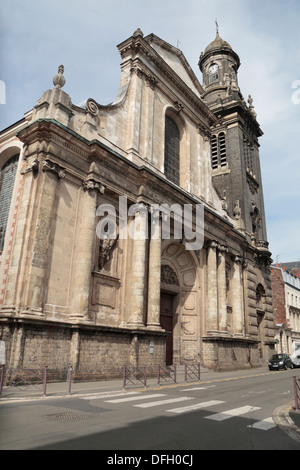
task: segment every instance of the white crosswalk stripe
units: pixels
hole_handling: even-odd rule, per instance
[[[118,404],[132,402],[133,407],[145,409],[192,400],[196,400],[196,398],[191,396],[185,396],[170,398],[168,398],[166,393],[161,393],[145,394],[140,392],[130,391],[114,393],[98,393],[84,397],[81,399],[90,400],[103,399],[105,403]],[[220,422],[231,418],[246,415],[262,408],[249,405],[244,406],[215,413],[203,417],[213,421]],[[217,400],[212,400],[208,401],[198,402],[187,406],[183,406],[165,410],[166,413],[181,414],[186,413],[221,405],[226,403],[225,401]],[[272,417],[270,417],[251,423],[247,427],[259,430],[266,431],[276,427]],[[192,388],[180,389],[181,392],[187,391],[202,390],[210,387],[190,387]],[[134,401],[142,401],[143,399],[144,403],[134,404]],[[155,400],[153,399],[165,397],[165,399]]]
[[[214,400],[210,400],[212,401],[203,402],[199,403],[189,406],[178,408],[167,410],[167,412],[181,414],[179,413],[184,413],[197,410],[208,407],[217,405],[222,403],[226,403],[224,401]]]
[[[137,400],[141,400],[150,398],[154,398],[159,397],[166,396],[166,394],[153,394],[149,395],[144,395],[126,398],[110,400],[106,400],[107,403],[122,403]]]
[[[252,424],[247,426],[248,427],[263,430],[268,430],[273,428],[277,426],[276,425],[274,422],[272,417],[268,417],[270,418],[267,418]]]
[[[213,386],[199,387],[195,387],[184,389],[179,390],[182,392],[190,391],[201,390],[207,390],[207,389],[215,387],[215,385],[211,385]]]
[[[178,397],[180,398],[176,398],[163,400],[152,402],[143,403],[143,404],[134,405],[135,407],[144,408],[152,407],[166,404],[184,401],[194,399],[191,397]]]
[[[97,400],[107,398],[117,397],[124,396],[133,395],[137,395],[140,393],[138,392],[132,392],[114,393],[106,392],[108,393],[103,392],[105,393],[101,393],[89,394],[89,395],[84,397],[80,397],[81,399],[89,401],[90,400]]]
[[[248,406],[245,406],[241,407],[229,410],[223,412],[208,416],[204,417],[207,419],[218,421],[222,421],[230,418],[239,416],[261,409],[258,407]]]

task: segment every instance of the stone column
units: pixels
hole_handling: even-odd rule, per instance
[[[243,297],[242,274],[242,259],[237,256],[233,256],[233,273],[231,285],[232,287],[232,327],[234,335],[242,335],[243,331]]]
[[[218,301],[217,278],[217,242],[211,241],[208,246],[207,265],[207,333],[217,332],[218,328]]]
[[[75,271],[73,281],[75,288],[72,305],[71,304],[72,312],[71,319],[83,319],[88,320],[88,311],[91,286],[91,279],[93,267],[94,251],[94,242],[96,230],[96,221],[97,199],[98,193],[103,194],[105,188],[98,182],[91,178],[89,178],[83,182],[82,212],[81,225],[80,224],[77,256],[77,260],[75,266]]]
[[[127,152],[132,153],[139,153],[140,147],[140,127],[141,123],[142,97],[142,80],[143,74],[141,70],[138,66],[131,67],[131,75],[132,73],[131,81],[132,99],[129,112],[127,114],[129,118],[128,121],[127,148]]]
[[[227,332],[227,309],[226,286],[226,265],[225,263],[226,247],[222,245],[218,247],[218,302],[219,324],[219,328],[222,333]]]
[[[134,227],[133,233],[130,234],[133,239],[132,256],[131,283],[130,314],[128,325],[132,327],[144,327],[144,308],[145,292],[146,270],[146,254],[147,240],[148,218],[148,213],[145,205],[140,204],[141,209],[136,212],[134,221],[131,222],[131,227]]]
[[[161,228],[160,213],[156,214],[152,213],[152,222],[151,227],[152,227],[149,252],[149,264],[148,287],[148,307],[147,326],[153,328],[161,329],[160,324],[160,305],[161,263]]]
[[[31,233],[29,237],[33,241],[32,252],[32,263],[31,270],[28,281],[27,299],[24,304],[30,306],[29,314],[43,315],[44,297],[47,281],[47,274],[49,267],[48,263],[49,257],[51,225],[55,214],[55,200],[57,193],[57,188],[59,179],[65,176],[64,169],[57,164],[46,158],[42,165],[44,179],[40,189],[41,193],[38,212],[34,221],[35,225],[35,233]]]

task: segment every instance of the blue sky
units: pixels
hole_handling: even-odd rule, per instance
[[[129,37],[139,26],[145,35],[153,33],[175,46],[179,46],[202,84],[202,78],[197,65],[201,51],[215,38],[215,19],[217,18],[220,36],[230,43],[240,57],[239,84],[245,98],[252,94],[258,120],[265,135],[260,140],[261,147],[260,151],[268,234],[273,260],[283,262],[300,260],[300,213],[299,209],[300,191],[300,128],[300,0],[151,0],[36,0],[0,0],[0,78],[6,85],[5,104],[0,104],[0,130],[6,127],[23,117],[24,113],[32,108],[45,90],[53,87],[52,80],[60,64],[64,64],[66,83],[64,89],[70,96],[73,103],[77,104],[90,97],[104,105],[113,101],[117,95],[120,81],[120,57],[116,46]]]

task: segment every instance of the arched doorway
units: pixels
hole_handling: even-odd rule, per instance
[[[164,242],[162,251],[161,274],[160,326],[168,333],[166,340],[166,364],[170,365],[174,363],[194,362],[198,362],[200,358],[200,331],[201,327],[200,314],[200,289],[196,266],[196,262],[192,254],[186,250],[184,246],[177,242]]]

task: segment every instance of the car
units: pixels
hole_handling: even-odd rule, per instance
[[[299,354],[296,356],[292,357],[292,361],[294,368],[300,367],[300,354]]]
[[[275,354],[270,358],[268,366],[269,366],[269,370],[275,370],[284,369],[286,370],[289,366],[292,370],[294,366],[291,359],[289,355],[287,354]]]

